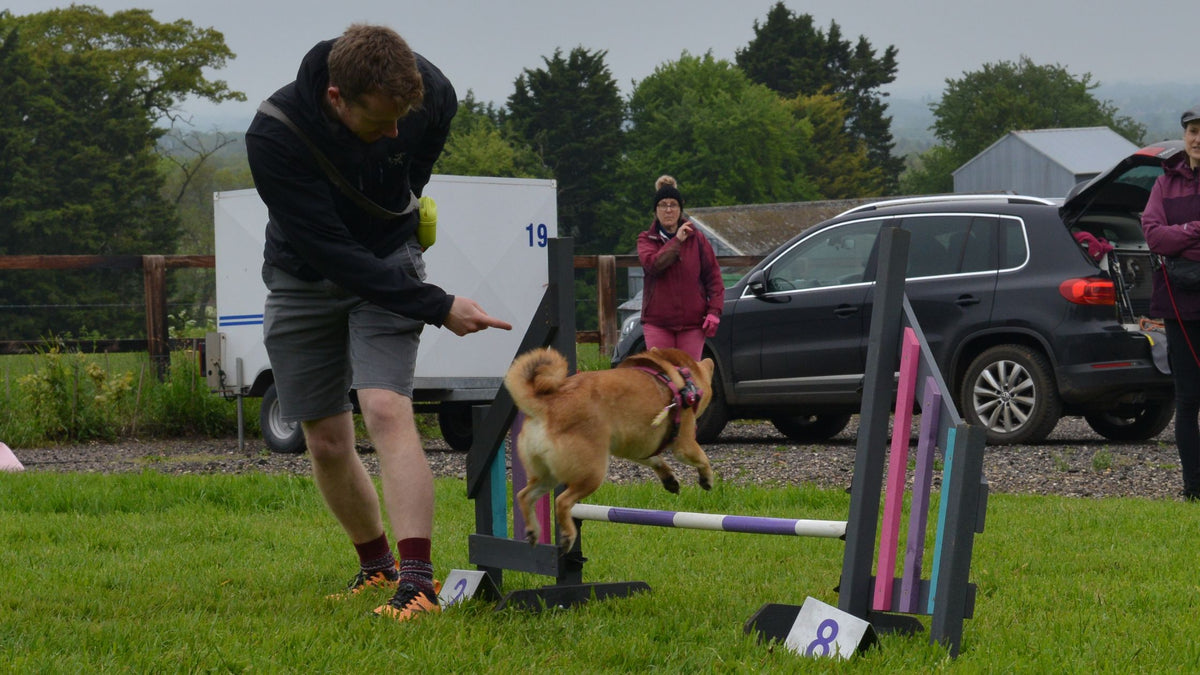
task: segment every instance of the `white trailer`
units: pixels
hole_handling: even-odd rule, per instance
[[[471,405],[491,403],[544,294],[547,281],[547,240],[557,236],[555,180],[434,175],[424,191],[438,203],[437,242],[424,254],[429,281],[450,293],[475,299],[492,315],[514,324],[513,331],[488,330],[461,338],[447,330],[428,327],[422,335],[415,375],[414,402],[421,410],[436,406],[442,434],[453,448],[466,451],[471,441]],[[262,326],[266,289],[261,276],[267,210],[254,189],[214,193],[217,331],[206,336],[205,365],[208,386],[215,392],[238,401],[240,428],[242,397],[263,397],[260,419],[266,445],[276,452],[302,452],[305,445],[298,425],[281,422],[272,371],[263,343]]]

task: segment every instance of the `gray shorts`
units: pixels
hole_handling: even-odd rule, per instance
[[[264,340],[273,372],[282,420],[289,422],[314,420],[352,410],[348,394],[350,389],[385,389],[411,398],[417,352],[424,322],[395,314],[346,291],[327,280],[312,282],[299,279],[272,265],[263,264],[262,276],[268,290],[264,314]],[[424,281],[425,273],[420,246],[413,240],[387,257],[387,262],[403,267],[410,274]]]

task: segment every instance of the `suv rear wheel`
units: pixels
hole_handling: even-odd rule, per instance
[[[1049,360],[1040,353],[1022,345],[1001,345],[984,350],[969,366],[961,386],[961,402],[966,421],[986,428],[988,443],[996,445],[1034,443],[1042,441],[1055,427],[1062,413],[1062,403],[1057,393]]]
[[[777,430],[790,440],[801,443],[809,443],[827,440],[841,432],[849,423],[851,415],[847,414],[827,414],[825,415],[806,415],[771,417],[770,420]]]
[[[719,375],[714,369],[712,386],[713,392],[709,404],[704,413],[696,421],[696,439],[698,443],[705,444],[715,443],[728,422],[728,410],[719,379]]]
[[[1122,410],[1086,415],[1085,419],[1091,428],[1105,438],[1117,441],[1143,441],[1154,437],[1163,431],[1170,422],[1174,413],[1174,401],[1169,400],[1147,403],[1137,410]]]

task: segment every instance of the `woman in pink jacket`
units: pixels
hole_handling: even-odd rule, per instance
[[[1169,359],[1175,386],[1176,407],[1175,420],[1175,438],[1181,462],[1184,498],[1189,501],[1200,501],[1200,364],[1200,291],[1172,287],[1161,268],[1154,272],[1150,314],[1164,319]],[[1184,152],[1166,160],[1163,167],[1165,173],[1156,180],[1142,217],[1142,225],[1148,246],[1153,253],[1169,258],[1184,258],[1200,262],[1200,103],[1182,114]]]
[[[684,200],[673,177],[663,176],[657,180],[654,200],[655,218],[648,229],[638,235],[638,254],[645,273],[641,317],[647,348],[680,348],[697,360],[701,360],[705,338],[715,336],[723,308],[724,287],[714,251],[705,237],[683,213]]]

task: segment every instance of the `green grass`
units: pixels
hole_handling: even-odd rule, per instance
[[[962,655],[953,661],[924,637],[883,636],[881,647],[845,663],[813,662],[743,635],[742,623],[764,602],[802,603],[809,594],[834,605],[843,547],[839,541],[587,524],[583,527],[586,581],[648,581],[652,593],[540,614],[494,611],[481,601],[420,621],[398,626],[367,617],[379,597],[331,603],[323,598],[353,576],[355,557],[308,478],[264,475],[200,476],[58,474],[29,472],[0,475],[0,662],[5,672],[649,672],[1079,672],[1196,672],[1200,667],[1200,646],[1190,637],[1199,627],[1200,592],[1192,543],[1200,526],[1200,508],[1172,501],[992,495],[986,531],[977,537],[971,576],[979,591],[974,618],[966,621]],[[759,489],[720,485],[709,494],[688,485],[678,497],[648,485],[605,486],[589,502],[639,507],[811,518],[844,518],[849,495],[810,487]],[[439,479],[434,554],[438,574],[469,567],[466,536],[473,528],[472,507],[461,480]],[[551,583],[547,578],[507,572],[506,591]]]
[[[609,354],[600,354],[598,343],[577,343],[576,348],[577,371],[605,370],[611,368]]]

